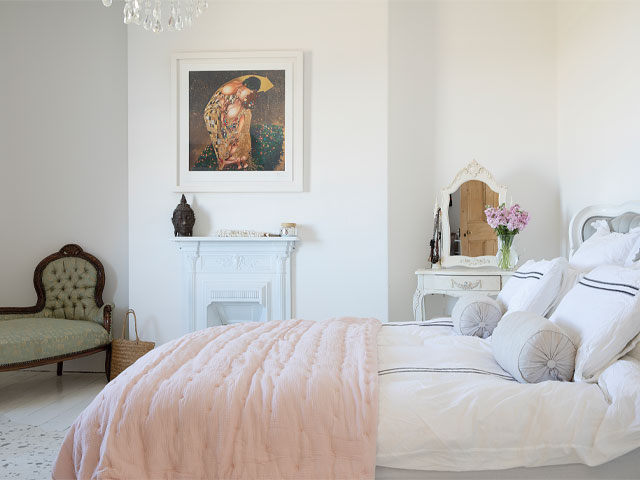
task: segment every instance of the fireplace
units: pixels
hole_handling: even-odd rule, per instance
[[[186,329],[190,332],[213,326],[252,321],[265,321],[289,319],[292,315],[291,270],[291,254],[297,241],[296,237],[233,238],[221,237],[176,237],[175,241],[179,247],[183,258],[183,313]]]

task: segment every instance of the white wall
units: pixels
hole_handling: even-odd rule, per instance
[[[556,146],[556,11],[553,2],[529,1],[443,1],[431,2],[392,0],[390,4],[389,45],[389,226],[390,319],[406,321],[412,318],[411,299],[416,284],[414,271],[427,263],[434,199],[439,189],[449,184],[459,170],[474,158],[486,167],[507,187],[514,200],[531,212],[532,220],[528,228],[516,239],[516,248],[523,258],[553,257],[560,253],[560,217],[558,209],[560,187],[557,177]]]
[[[387,98],[387,2],[337,2],[315,1],[293,2],[210,2],[210,9],[187,31],[154,35],[135,26],[128,29],[129,140],[130,304],[138,313],[141,335],[162,343],[185,332],[180,295],[180,256],[172,241],[171,213],[180,196],[171,192],[176,159],[171,151],[170,59],[173,52],[229,50],[304,50],[305,68],[305,193],[248,194],[244,193],[187,195],[197,215],[194,235],[212,235],[219,228],[243,228],[276,232],[281,221],[297,221],[302,241],[295,255],[295,316],[312,320],[345,315],[387,317],[387,201],[386,164]]]
[[[639,184],[640,172],[640,54],[640,1],[610,1],[588,2],[559,2],[558,10],[558,158],[562,197],[563,231],[567,230],[570,217],[584,206],[600,203],[621,203],[631,200],[640,200]]]
[[[434,39],[436,24],[436,2],[398,2],[389,3],[389,94],[388,162],[389,270],[389,320],[394,321],[409,321],[413,319],[412,298],[416,285],[415,270],[426,265],[429,253],[429,241],[432,235],[434,194],[436,187],[433,177],[433,164],[435,143],[436,119],[434,114],[436,89],[435,72],[436,67]]]
[[[36,299],[32,281],[34,268],[39,261],[66,243],[77,243],[103,261],[106,272],[105,300],[116,303],[116,330],[128,302],[127,247],[127,125],[126,32],[120,18],[121,12],[105,9],[100,2],[0,2],[0,229],[0,306],[32,306]],[[104,370],[104,354],[65,363],[65,369]]]
[[[99,2],[0,2],[0,120],[2,225],[18,225],[0,240],[1,255],[0,304],[32,304],[31,276],[34,263],[66,242],[77,241],[104,260],[108,281],[105,296],[124,308],[129,302],[139,313],[143,337],[163,342],[182,333],[179,288],[180,261],[171,237],[170,213],[179,199],[172,191],[174,159],[170,152],[170,56],[175,51],[300,49],[305,51],[306,192],[298,194],[205,194],[189,195],[197,214],[196,234],[209,235],[219,228],[275,229],[282,220],[298,221],[303,241],[296,254],[296,316],[319,319],[335,315],[371,315],[392,320],[410,320],[415,269],[426,264],[434,196],[473,157],[488,167],[522,205],[532,211],[532,223],[517,241],[517,249],[526,258],[558,255],[570,216],[585,204],[637,199],[640,101],[636,89],[640,79],[639,2],[437,1],[236,1],[215,3],[190,31],[152,35],[137,27],[123,28],[119,8],[104,9]],[[127,91],[129,95],[129,233],[127,229],[126,154]],[[242,18],[242,29],[220,18]],[[118,326],[123,312],[115,313]]]

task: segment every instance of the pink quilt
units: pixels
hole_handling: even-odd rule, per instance
[[[195,479],[214,478],[287,479],[374,478],[375,469],[378,398],[376,337],[381,323],[374,319],[341,318],[319,322],[300,320],[242,324],[211,328],[187,335],[153,350],[106,386],[78,418],[67,433],[53,469],[53,479],[88,478],[105,479]]]

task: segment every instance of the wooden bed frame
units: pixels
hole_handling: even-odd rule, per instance
[[[100,309],[104,304],[102,297],[105,283],[105,274],[103,265],[97,258],[83,251],[81,247],[75,244],[69,244],[64,246],[57,252],[43,259],[35,268],[33,280],[37,298],[36,305],[28,307],[0,307],[0,314],[34,314],[43,310],[45,306],[45,291],[42,279],[43,271],[50,262],[67,257],[77,257],[86,260],[96,268],[97,276],[97,282],[94,294],[95,303]],[[27,368],[49,364],[57,363],[57,376],[62,375],[63,362],[69,360],[86,356],[106,350],[105,369],[108,380],[110,366],[111,344],[91,349],[59,356],[12,364],[0,367],[0,372]],[[107,305],[104,310],[103,327],[110,333],[112,318],[111,306]]]

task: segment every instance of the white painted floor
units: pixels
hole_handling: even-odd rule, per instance
[[[101,390],[107,383],[104,373],[80,373],[64,372],[59,378],[54,371],[22,370],[9,372],[0,372],[0,452],[0,479],[19,478],[23,479],[49,478],[52,465],[64,435],[76,418]]]
[[[58,377],[55,372],[49,372],[29,370],[0,372],[0,414],[5,416],[14,422],[37,426],[48,431],[66,431],[78,415],[95,397],[107,383],[105,375],[97,373],[73,373],[63,372],[62,376]]]

